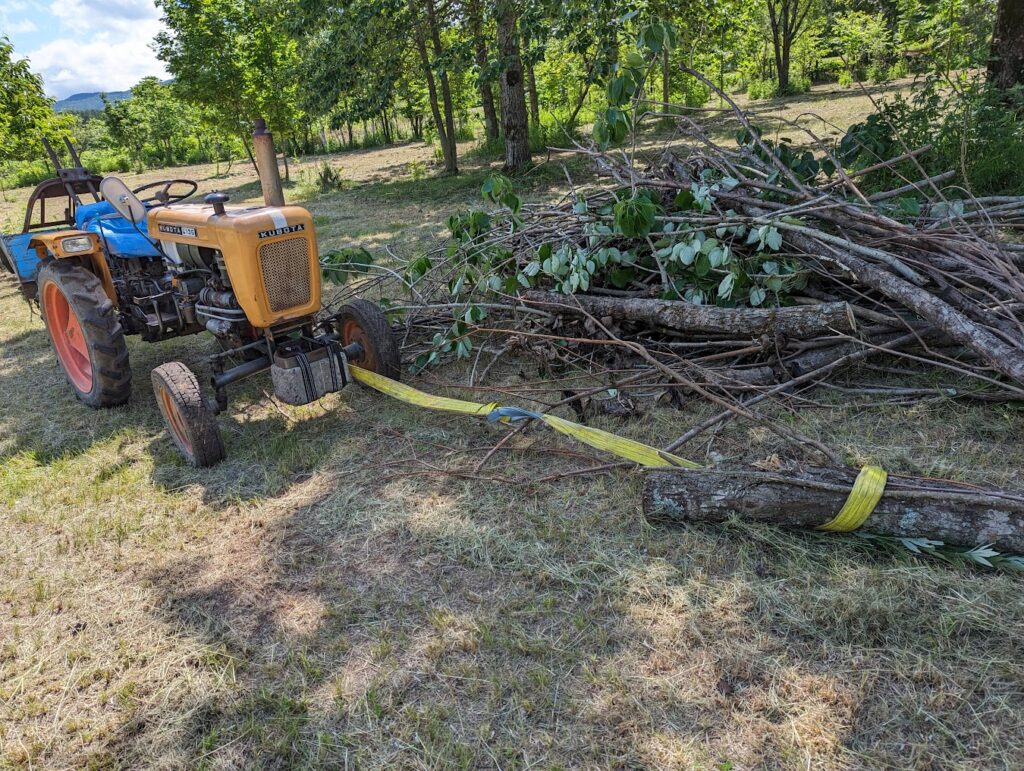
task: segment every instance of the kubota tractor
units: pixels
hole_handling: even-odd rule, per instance
[[[192,180],[168,179],[129,190],[119,178],[90,175],[82,166],[73,146],[64,140],[75,166],[63,168],[49,143],[44,143],[59,176],[40,184],[31,195],[22,232],[0,239],[0,264],[16,276],[26,297],[39,305],[53,349],[74,392],[87,405],[98,408],[123,404],[130,398],[132,377],[125,335],[136,334],[149,343],[208,330],[219,340],[221,351],[209,357],[212,399],[205,398],[196,375],[182,362],[166,362],[150,373],[156,399],[177,449],[194,466],[209,466],[223,459],[225,450],[215,416],[227,407],[226,387],[244,378],[270,370],[275,396],[290,405],[306,404],[342,388],[350,381],[349,362],[397,380],[400,372],[397,346],[383,312],[372,302],[358,299],[331,315],[322,309],[320,271],[313,221],[307,210],[296,206],[227,207],[228,196],[214,191],[200,203],[184,203],[199,187]]]

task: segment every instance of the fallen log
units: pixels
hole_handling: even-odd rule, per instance
[[[807,339],[835,332],[849,333],[856,329],[855,317],[848,303],[837,302],[774,308],[728,308],[657,299],[602,296],[581,294],[569,296],[542,291],[530,290],[520,293],[520,299],[529,305],[540,306],[550,311],[639,322],[687,333],[721,336],[758,336],[780,334],[788,338]]]
[[[691,471],[649,471],[643,491],[643,511],[649,520],[662,523],[721,522],[736,514],[746,519],[792,527],[815,528],[833,519],[847,499],[857,474],[850,470],[812,467],[771,472],[744,466]],[[970,486],[949,481],[890,476],[880,501],[861,529],[884,535],[938,540],[951,545],[969,546],[990,545],[1003,553],[1024,553],[1024,493]]]

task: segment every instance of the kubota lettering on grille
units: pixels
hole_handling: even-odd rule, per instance
[[[259,231],[258,238],[261,239],[303,231],[305,230],[305,225],[300,223],[301,224],[290,225],[269,230]]]

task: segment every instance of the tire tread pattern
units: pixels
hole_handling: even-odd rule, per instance
[[[42,305],[42,288],[48,280],[56,284],[64,294],[81,325],[89,348],[93,374],[92,392],[82,393],[68,380],[79,399],[91,407],[98,408],[119,406],[127,402],[131,395],[131,371],[126,341],[117,313],[98,278],[91,272],[74,261],[49,259],[41,265],[37,281],[42,316],[47,326],[46,309]],[[51,346],[56,354],[51,335]]]
[[[394,380],[400,380],[401,372],[401,365],[397,341],[384,313],[376,303],[363,299],[356,299],[338,309],[339,326],[343,326],[346,319],[352,319],[361,327],[373,348],[377,364],[376,373]]]
[[[177,406],[192,445],[191,452],[179,442],[172,431],[168,431],[177,448],[189,463],[198,468],[210,467],[225,458],[226,453],[222,437],[215,416],[203,398],[199,383],[194,373],[184,363],[173,361],[163,364],[152,370],[151,379],[159,407],[160,404],[159,390],[166,389]]]

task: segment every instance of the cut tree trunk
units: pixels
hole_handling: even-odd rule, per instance
[[[659,471],[647,473],[643,495],[643,512],[652,521],[679,524],[689,522],[723,522],[734,514],[749,520],[801,528],[815,528],[833,519],[848,498],[857,472],[845,469],[807,468],[773,472],[744,467],[687,471]],[[960,546],[990,545],[1004,553],[1024,553],[1024,492],[1011,492],[963,485],[948,481],[890,476],[881,500],[861,528],[866,531],[899,537],[926,538]]]
[[[560,312],[581,315],[589,314],[598,318],[609,316],[614,319],[648,323],[652,325],[693,334],[724,336],[757,336],[778,333],[790,338],[807,339],[834,332],[850,333],[855,329],[856,323],[850,306],[843,302],[773,308],[724,308],[648,298],[628,298],[585,295],[564,296],[537,290],[530,290],[519,294],[524,302],[556,309]]]
[[[497,26],[498,48],[504,67],[499,80],[501,100],[501,116],[505,142],[505,157],[504,172],[511,174],[516,174],[526,169],[530,163],[529,138],[522,63],[519,45],[517,4],[509,0],[503,0],[497,4]]]

